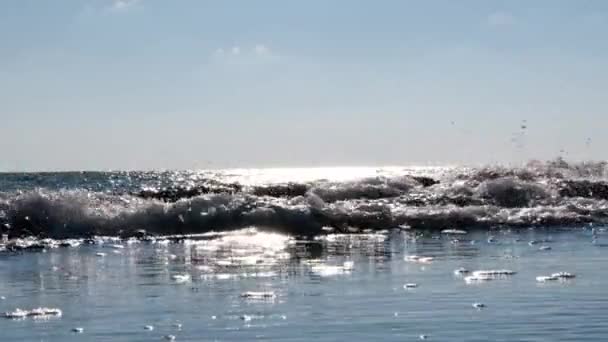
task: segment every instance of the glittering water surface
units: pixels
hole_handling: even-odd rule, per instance
[[[215,231],[229,231],[253,226],[284,233],[310,236],[324,234],[327,227],[343,233],[367,229],[380,230],[406,226],[419,229],[459,229],[509,227],[514,228],[601,225],[608,225],[608,162],[569,163],[560,159],[549,162],[532,162],[519,167],[492,166],[484,167],[422,167],[262,169],[223,170],[213,171],[24,173],[0,174],[0,233],[14,237],[31,236],[57,238],[89,237],[93,235],[135,236],[143,229],[154,235],[197,234]]]
[[[417,233],[394,230],[358,235],[330,235],[302,240],[279,234],[257,232],[254,228],[224,234],[209,234],[176,242],[159,239],[148,241],[102,239],[76,247],[49,249],[43,252],[0,253],[0,308],[1,312],[42,307],[60,308],[63,312],[62,317],[0,319],[1,341],[155,341],[174,334],[176,341],[241,341],[245,340],[340,341],[416,341],[423,335],[433,341],[605,341],[608,334],[608,300],[606,290],[608,251],[603,242],[608,240],[601,228],[564,227],[551,229],[478,231],[466,234]],[[516,274],[468,283],[463,278],[469,274],[454,274],[459,267],[469,270],[511,270]],[[564,271],[577,275],[574,279],[537,282],[536,277]],[[82,332],[71,332],[75,328],[82,328]]]

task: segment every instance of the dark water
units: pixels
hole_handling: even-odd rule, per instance
[[[215,237],[168,244],[164,241],[128,243],[107,241],[93,245],[0,255],[0,297],[0,311],[11,311],[16,308],[55,307],[63,309],[63,316],[44,319],[0,320],[3,341],[160,341],[166,335],[174,335],[177,341],[232,341],[255,340],[322,341],[353,340],[416,341],[423,335],[433,341],[604,341],[608,335],[608,299],[606,295],[608,248],[603,247],[604,233],[601,229],[567,227],[563,229],[538,229],[513,232],[507,230],[470,233],[453,242],[454,237],[432,233],[410,233],[394,231],[365,235],[331,235],[308,242],[250,230]],[[506,269],[518,272],[512,276],[470,285],[452,272],[460,266],[471,270]],[[537,283],[535,277],[562,271],[577,274],[574,280]],[[258,300],[241,298],[245,291],[270,291],[277,297]],[[431,263],[408,263],[403,257],[412,254],[435,257]],[[191,275],[191,281],[177,284],[172,275]],[[353,270],[339,268],[346,260],[354,262]],[[417,289],[403,289],[405,283],[417,283]],[[73,327],[83,327],[83,334],[71,333]],[[471,306],[476,302],[486,304],[480,311]],[[154,325],[154,331],[144,330],[145,325]],[[539,251],[539,246],[551,246],[550,250]],[[541,242],[530,246],[532,240]]]

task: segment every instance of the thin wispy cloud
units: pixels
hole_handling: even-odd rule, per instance
[[[259,58],[264,57],[266,58],[274,56],[271,50],[267,45],[261,44],[257,44],[251,47],[245,47],[237,45],[230,47],[220,47],[214,50],[213,56],[217,58],[228,58],[232,59],[237,58],[250,58],[257,57]]]
[[[507,12],[502,11],[498,11],[498,12],[491,13],[487,18],[487,23],[489,26],[496,27],[506,27],[511,26],[515,24],[515,17],[511,14]]]
[[[138,3],[139,3],[139,0],[112,0],[112,2],[110,6],[110,10],[115,11],[124,11],[134,6]]]

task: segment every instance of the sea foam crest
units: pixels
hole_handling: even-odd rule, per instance
[[[608,168],[605,163],[568,164],[561,159],[550,162],[534,162],[520,168],[495,167],[475,168],[440,168],[391,170],[391,173],[358,178],[297,181],[297,177],[282,183],[246,184],[246,177],[222,172],[72,173],[29,176],[14,174],[0,175],[0,183],[5,185],[0,193],[0,231],[11,238],[29,236],[58,239],[85,238],[97,235],[131,237],[146,235],[177,235],[234,230],[252,226],[293,235],[318,235],[362,232],[368,230],[383,230],[401,227],[443,230],[447,234],[458,234],[474,228],[580,225],[608,223]],[[0,250],[9,250],[7,242],[0,242]]]

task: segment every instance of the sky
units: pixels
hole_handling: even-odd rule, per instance
[[[304,1],[250,0],[64,0],[60,1],[0,0],[0,171],[191,169],[255,167],[517,163],[533,159],[608,160],[608,100],[608,0],[538,0],[534,1],[450,0],[310,0]]]

